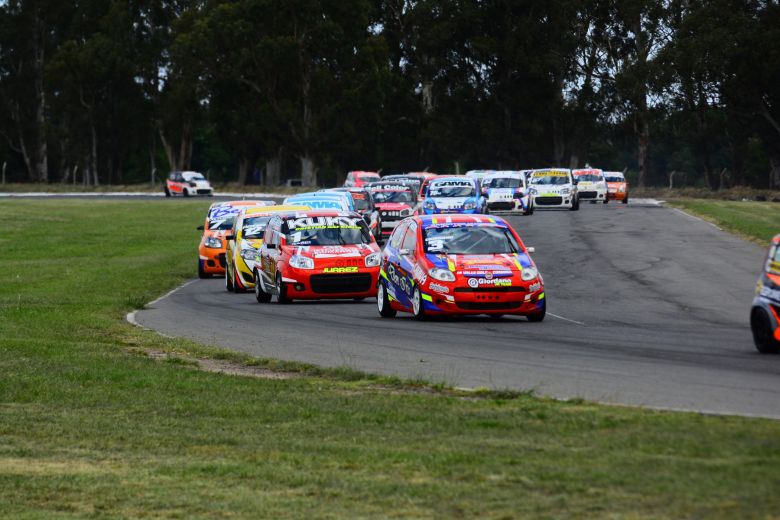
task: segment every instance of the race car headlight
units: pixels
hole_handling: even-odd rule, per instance
[[[220,239],[215,237],[207,237],[204,241],[204,243],[205,247],[210,248],[220,248],[222,247],[222,243]]]
[[[624,193],[625,192],[625,188],[621,186],[621,187],[618,188],[618,190],[620,193]]]
[[[410,209],[404,209],[400,211],[400,214],[403,218],[412,214],[412,210]]]
[[[561,189],[560,193],[563,195],[567,195],[571,193],[571,189],[567,187],[562,189]]]
[[[243,249],[240,251],[240,255],[244,260],[253,262],[256,260],[257,250],[253,248],[245,248],[247,249]]]
[[[529,188],[528,192],[530,193],[528,194],[534,195],[538,193],[536,189],[534,188]]]
[[[522,270],[521,277],[523,281],[530,281],[538,277],[538,270],[534,267],[527,267]]]
[[[378,267],[381,263],[381,253],[377,252],[372,253],[365,257],[365,267]]]
[[[471,201],[470,202],[466,202],[463,207],[464,207],[465,210],[470,210],[475,208],[476,206],[475,202]]]
[[[438,268],[433,268],[429,270],[430,276],[435,279],[440,281],[451,282],[455,282],[455,275],[450,271],[446,269]]]
[[[314,269],[314,263],[313,259],[299,255],[293,255],[291,258],[289,263],[292,267],[300,269]]]
[[[435,202],[431,201],[426,201],[424,204],[424,208],[427,209],[431,210],[436,209],[436,205]]]

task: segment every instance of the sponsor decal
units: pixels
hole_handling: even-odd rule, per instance
[[[473,288],[477,288],[481,286],[507,287],[512,285],[511,279],[502,279],[470,278],[468,281],[468,285]]]
[[[529,291],[532,292],[539,290],[541,287],[541,286],[540,282],[535,282],[535,283],[530,285],[529,287]]]
[[[442,285],[434,282],[431,282],[428,286],[430,290],[436,291],[437,292],[447,294],[450,292],[448,287]]]
[[[360,228],[360,222],[364,219],[351,217],[337,216],[322,216],[320,217],[304,217],[287,220],[287,225],[290,230],[299,229],[314,229],[337,228]]]
[[[431,188],[436,187],[461,187],[459,186],[469,187],[473,186],[472,181],[462,180],[445,180],[443,181],[438,181],[431,184]]]
[[[490,271],[478,270],[476,271],[463,271],[463,275],[467,277],[480,277],[484,278],[489,279],[504,277],[512,277],[512,271]]]
[[[353,273],[358,272],[358,266],[348,266],[346,267],[332,267],[324,268],[323,271],[325,273]]]
[[[418,280],[420,284],[424,284],[427,279],[427,275],[423,269],[418,265],[415,265],[414,269],[413,270],[413,276],[418,279]]]
[[[564,170],[550,170],[548,171],[539,171],[533,172],[532,177],[538,178],[545,177],[568,177],[568,172]]]
[[[768,298],[776,301],[780,301],[780,291],[769,288],[763,285],[760,290],[760,296]]]
[[[393,184],[388,184],[386,185],[375,185],[370,188],[373,191],[391,191],[408,192],[413,191],[407,185]]]
[[[398,272],[394,265],[390,264],[387,271],[387,275],[391,282],[403,290],[407,294],[411,294],[411,285],[408,280],[406,276],[401,276]]]

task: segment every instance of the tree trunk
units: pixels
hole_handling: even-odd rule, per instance
[[[238,184],[242,186],[246,184],[248,173],[251,165],[251,160],[244,156],[239,159]]]
[[[773,153],[770,156],[770,163],[769,180],[768,189],[774,189],[780,186],[780,155]]]
[[[44,61],[45,43],[43,39],[44,32],[41,26],[42,22],[38,13],[36,11],[33,34],[33,49],[34,57],[33,66],[35,81],[35,99],[36,145],[35,154],[36,162],[35,169],[36,181],[41,182],[48,182],[48,156],[45,112]]]
[[[97,148],[97,135],[96,128],[94,122],[94,118],[90,115],[91,134],[92,144],[91,148],[90,169],[93,176],[93,183],[95,186],[99,185],[98,170],[97,163],[98,165]]]
[[[165,137],[164,132],[161,127],[159,130],[159,134],[168,162],[170,171],[176,171],[178,168],[177,161],[172,147]]]
[[[268,186],[276,186],[280,183],[282,160],[282,155],[283,149],[280,147],[277,152],[277,155],[266,162],[266,171],[265,184]]]
[[[190,123],[185,123],[182,128],[182,133],[180,145],[179,159],[177,169],[184,171],[185,170],[189,170],[191,166],[192,144],[192,133]]]
[[[645,187],[647,178],[647,159],[649,144],[649,126],[646,119],[646,114],[644,109],[640,109],[635,116],[635,129],[638,139],[638,149],[637,160],[639,172],[638,179],[638,187]]]
[[[305,186],[317,186],[317,169],[313,160],[308,154],[305,154],[300,156],[301,168],[301,174],[302,184]]]

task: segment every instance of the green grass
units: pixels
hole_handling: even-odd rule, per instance
[[[196,370],[187,357],[215,356],[241,361],[247,357],[160,336],[126,325],[123,314],[194,275],[196,230],[209,201],[154,202],[13,200],[1,202],[0,270],[0,516],[8,518],[198,518],[338,518],[342,517],[451,518],[605,518],[769,518],[780,512],[780,421],[651,411],[596,405],[581,401],[561,402],[508,393],[463,394],[343,371],[329,371],[283,363],[263,362],[268,366],[314,374],[282,380],[220,375]],[[164,363],[143,354],[147,350],[174,352],[182,359]]]
[[[690,199],[673,199],[669,204],[712,222],[725,229],[762,245],[767,246],[772,237],[780,232],[780,203],[766,202],[732,201]]]

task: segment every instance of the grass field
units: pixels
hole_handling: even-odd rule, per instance
[[[669,202],[672,206],[677,207],[712,222],[725,229],[767,247],[772,237],[780,232],[780,203],[689,199],[675,199]]]
[[[0,517],[11,518],[259,518],[433,518],[561,518],[772,518],[780,512],[780,421],[661,412],[540,399],[525,395],[497,394],[471,395],[337,371],[282,380],[222,375],[196,370],[186,357],[221,356],[216,350],[137,329],[123,322],[124,315],[195,274],[196,230],[209,201],[140,201],[1,200],[0,270]],[[165,362],[145,354],[149,350],[179,353]]]

